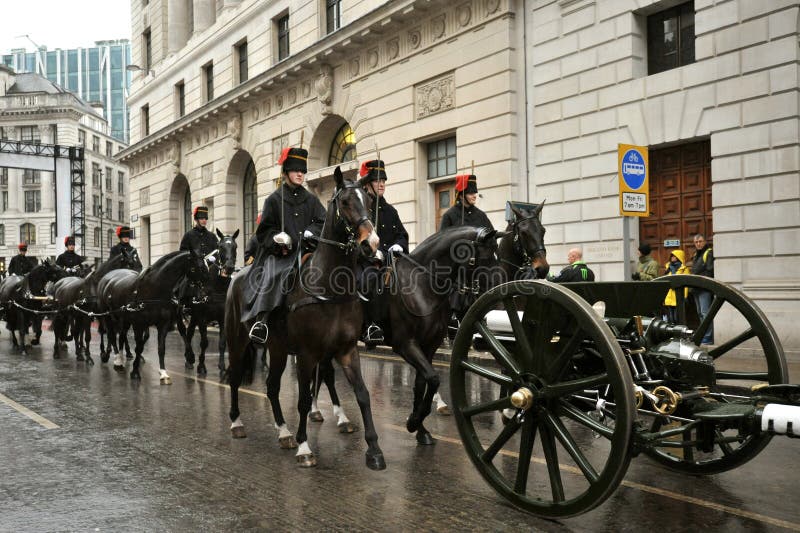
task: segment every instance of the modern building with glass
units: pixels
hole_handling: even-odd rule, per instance
[[[24,49],[14,49],[8,54],[0,55],[0,63],[12,68],[17,73],[35,72],[89,102],[101,102],[104,108],[103,113],[108,123],[111,135],[120,141],[127,143],[129,139],[128,129],[128,110],[126,100],[127,93],[130,86],[130,74],[125,69],[130,63],[130,42],[126,39],[105,41],[97,41],[93,47],[49,50],[44,46],[33,52],[28,52]]]

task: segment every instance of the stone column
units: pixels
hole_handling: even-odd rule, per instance
[[[188,3],[193,0],[169,0],[168,5],[168,54],[174,54],[183,48],[188,40],[190,32],[190,25]]]
[[[194,0],[194,7],[193,11],[194,21],[194,29],[195,33],[200,33],[212,25],[216,19],[216,5],[215,0]]]

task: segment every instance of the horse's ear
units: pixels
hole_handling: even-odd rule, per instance
[[[526,218],[526,215],[517,207],[512,204],[510,206],[511,210],[517,218],[518,220],[521,219]]]
[[[233,234],[231,238],[235,241],[239,234],[239,229],[237,229]]]
[[[220,240],[224,238],[224,234],[217,228],[216,231],[216,233]]]
[[[344,177],[342,172],[339,166],[337,166],[334,171],[334,177],[336,185],[337,188],[341,188],[343,186],[344,182]]]
[[[538,218],[540,218],[541,213],[546,201],[546,199],[542,201],[542,202],[539,206],[535,208],[533,216],[535,216]]]

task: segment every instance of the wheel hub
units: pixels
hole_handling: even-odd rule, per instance
[[[528,410],[533,405],[534,395],[530,389],[526,387],[521,387],[514,392],[511,396],[511,404],[516,408],[524,410]]]

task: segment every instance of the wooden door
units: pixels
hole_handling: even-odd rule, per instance
[[[686,253],[687,262],[694,252],[693,236],[699,233],[704,235],[710,244],[713,238],[711,191],[711,161],[709,140],[662,149],[650,151],[650,205],[651,213],[650,217],[641,217],[639,223],[640,241],[651,245],[654,256],[662,267],[668,260],[668,250],[674,246],[665,247],[665,240],[680,240],[680,246]]]
[[[455,180],[437,183],[434,187],[435,221],[435,231],[439,230],[441,223],[441,219],[445,212],[454,204],[455,196]]]

